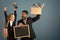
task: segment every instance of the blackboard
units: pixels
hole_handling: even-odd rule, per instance
[[[17,38],[29,37],[30,37],[30,32],[29,25],[24,25],[22,26],[18,26],[14,27],[14,37]]]

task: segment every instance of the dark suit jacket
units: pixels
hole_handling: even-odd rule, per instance
[[[33,18],[29,17],[27,18],[27,22],[25,22],[29,25],[30,29],[30,37],[34,39],[36,36],[34,31],[32,27],[32,23],[36,21],[40,18],[40,15],[37,15],[37,16]],[[21,23],[25,25],[24,21],[22,20],[24,19],[22,19],[18,21],[18,26],[19,24],[20,23]]]
[[[16,16],[16,11],[14,11],[15,19],[12,25],[12,27],[10,26],[10,22],[9,22],[7,27],[8,29],[8,37],[10,38],[14,38],[14,33],[13,28],[16,24],[16,18],[17,14]],[[7,19],[8,16],[6,11],[4,11],[5,18],[5,22],[6,24],[4,25],[7,25],[8,20]]]

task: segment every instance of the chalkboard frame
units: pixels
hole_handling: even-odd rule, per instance
[[[21,26],[17,26],[13,27],[14,31],[14,37],[16,38],[20,38],[29,37],[30,39],[30,30],[29,25],[23,25]],[[22,27],[20,28],[27,27],[28,31],[27,30],[28,35],[24,36],[21,36],[17,37],[16,33],[19,33],[17,32],[16,32],[16,28],[19,27],[19,28]],[[18,30],[19,30],[19,29],[18,28]]]

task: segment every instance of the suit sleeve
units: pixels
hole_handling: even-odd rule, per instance
[[[18,26],[20,22],[18,20],[17,24]]]
[[[7,20],[8,22],[7,17],[7,13],[8,12],[4,11],[5,21],[7,25]]]
[[[17,25],[19,25],[19,23],[23,22],[20,20],[18,20]]]
[[[34,22],[40,19],[40,15],[36,15],[38,16],[31,18],[32,20],[32,22]]]
[[[16,22],[17,17],[16,10],[14,10],[15,20]]]
[[[19,25],[19,23],[23,23],[21,18],[19,21],[18,19],[17,25]]]

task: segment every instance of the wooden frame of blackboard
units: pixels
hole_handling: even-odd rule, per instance
[[[15,26],[14,29],[14,36],[15,38],[19,38],[30,37],[30,30],[29,25],[23,25],[21,26]],[[27,27],[28,29],[28,35],[24,36],[21,36],[17,37],[15,29],[16,28],[19,27],[19,28],[22,27]]]

